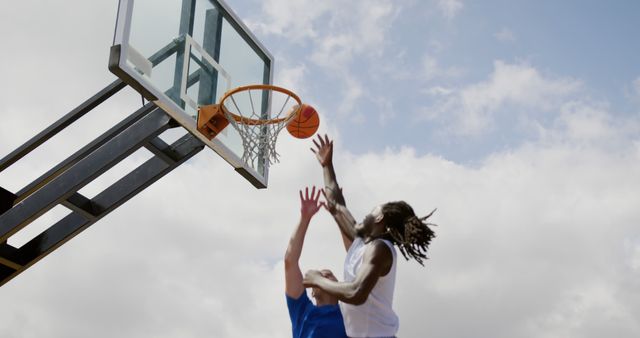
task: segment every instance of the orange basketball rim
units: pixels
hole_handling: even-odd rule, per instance
[[[296,94],[288,89],[272,85],[257,84],[238,87],[226,92],[217,104],[213,104],[200,107],[197,120],[198,131],[212,139],[226,127],[230,123],[229,117],[233,118],[234,121],[241,124],[254,126],[287,123],[299,113],[302,105],[302,102]],[[233,100],[233,96],[241,92],[248,92],[254,90],[262,90],[280,92],[296,102],[295,109],[291,109],[284,117],[279,117],[267,119],[253,118],[233,113],[226,106],[227,100]]]

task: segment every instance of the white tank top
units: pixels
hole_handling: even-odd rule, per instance
[[[392,265],[389,272],[384,276],[379,278],[367,299],[362,305],[352,305],[340,302],[341,310],[343,315],[346,332],[349,337],[392,337],[397,333],[399,326],[399,320],[392,308],[396,271],[396,252],[392,243],[386,240],[382,240],[391,250],[393,258]],[[347,253],[344,266],[344,279],[347,283],[353,281],[362,263],[366,245],[361,237],[356,237]]]

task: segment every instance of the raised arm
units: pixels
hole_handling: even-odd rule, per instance
[[[323,193],[327,202],[327,207],[340,229],[344,245],[346,251],[351,246],[356,234],[354,227],[356,222],[348,209],[341,189],[338,184],[332,160],[333,154],[333,142],[325,133],[324,138],[319,134],[318,140],[312,140],[317,149],[311,149],[316,156],[323,169],[323,174],[325,186]]]
[[[290,239],[284,258],[285,274],[285,293],[290,297],[296,299],[304,292],[303,277],[299,265],[299,261],[304,243],[304,239],[311,219],[323,204],[319,200],[320,190],[316,194],[316,189],[314,185],[310,195],[308,187],[305,190],[304,197],[302,191],[299,191],[301,204],[301,210],[300,220]]]
[[[336,282],[322,276],[318,270],[309,270],[305,275],[303,282],[305,287],[317,287],[335,296],[342,302],[355,305],[360,305],[364,303],[380,277],[385,276],[390,270],[393,263],[393,254],[387,245],[383,242],[379,240],[375,240],[372,244],[367,246],[361,265],[354,280],[350,282]]]

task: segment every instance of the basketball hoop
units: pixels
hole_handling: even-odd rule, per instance
[[[210,139],[216,138],[230,123],[241,137],[244,151],[241,160],[253,167],[263,158],[270,164],[277,163],[279,155],[275,147],[278,135],[283,128],[299,113],[302,103],[299,97],[291,91],[281,87],[270,85],[250,85],[234,88],[225,93],[217,104],[208,105],[200,107],[198,111],[197,124],[197,130]],[[269,112],[269,103],[281,105],[278,113],[272,116]]]

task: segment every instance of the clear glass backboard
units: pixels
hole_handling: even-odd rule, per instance
[[[242,161],[243,148],[242,141],[236,130],[228,128],[211,140],[197,131],[196,121],[198,107],[215,103],[229,89],[245,85],[260,84],[272,84],[273,57],[223,1],[216,0],[120,0],[114,40],[109,63],[109,69],[128,84],[162,108],[185,128],[216,152],[259,189],[267,186],[269,163],[265,160],[247,164]],[[265,96],[256,100],[259,104],[270,106],[270,97]]]

